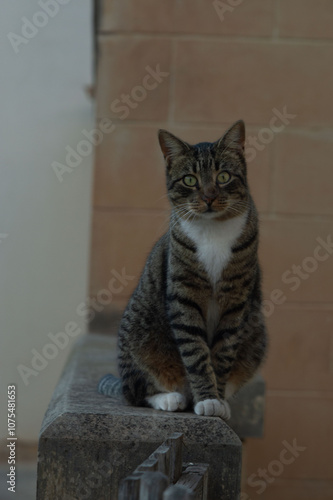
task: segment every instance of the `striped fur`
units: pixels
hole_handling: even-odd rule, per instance
[[[125,309],[119,330],[119,369],[121,377],[121,387],[114,379],[104,380],[99,392],[111,395],[121,391],[131,405],[148,405],[158,409],[176,411],[193,404],[195,413],[203,415],[219,415],[228,419],[230,412],[226,400],[254,375],[263,360],[266,348],[266,333],[261,307],[260,271],[257,258],[258,236],[257,212],[249,192],[243,148],[245,137],[244,123],[240,121],[234,124],[219,141],[191,146],[165,131],[159,131],[160,145],[166,161],[166,178],[169,199],[172,207],[169,230],[156,244],[148,258],[138,285]],[[187,186],[189,174],[195,185]]]

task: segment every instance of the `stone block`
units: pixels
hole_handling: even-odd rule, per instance
[[[115,363],[114,337],[95,335],[89,335],[80,339],[70,355],[67,365],[53,395],[42,425],[39,442],[37,493],[37,499],[70,500],[94,498],[100,500],[117,500],[119,482],[128,475],[174,432],[180,432],[184,434],[183,462],[198,462],[212,464],[209,474],[208,485],[208,499],[238,500],[240,492],[241,462],[241,441],[227,423],[216,417],[201,417],[189,412],[170,413],[157,411],[149,408],[135,408],[127,405],[117,398],[108,398],[97,393],[97,382]]]

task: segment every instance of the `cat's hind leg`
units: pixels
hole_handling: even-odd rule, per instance
[[[238,390],[239,387],[235,379],[234,381],[232,376],[227,382],[226,384],[225,391],[225,396],[226,400],[230,399]]]
[[[235,393],[245,384],[251,380],[257,372],[264,359],[267,345],[267,337],[266,331],[263,325],[259,325],[257,328],[253,328],[253,331],[246,343],[239,348],[236,359],[225,386],[225,398],[228,399],[232,398]]]
[[[140,353],[140,358],[144,360],[144,368],[146,373],[146,377],[151,383],[147,386],[145,400],[148,405],[157,410],[168,411],[183,411],[187,406],[191,397],[186,378],[185,370],[176,347],[172,341],[165,337],[163,342],[157,340],[155,335],[148,345],[143,346]]]

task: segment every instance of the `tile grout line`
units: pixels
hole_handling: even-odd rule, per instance
[[[313,301],[292,301],[288,300],[280,305],[276,306],[276,310],[279,311],[283,310],[286,311],[295,311],[310,310],[314,312],[318,312],[322,313],[327,312],[333,312],[333,306],[332,302],[326,301],[315,302]]]
[[[329,47],[333,45],[333,40],[325,38],[321,39],[316,38],[286,37],[276,37],[276,34],[266,35],[261,37],[249,35],[238,36],[213,34],[197,34],[193,33],[189,34],[166,32],[165,33],[149,32],[121,31],[111,31],[109,32],[102,32],[99,34],[99,38],[107,39],[110,38],[110,40],[114,37],[120,37],[144,39],[165,39],[167,40],[174,39],[178,41],[205,42],[219,42],[229,44],[233,42],[238,43],[256,43],[272,45],[282,45],[286,44],[298,46],[304,46],[311,45],[320,47],[325,46]]]
[[[270,222],[268,221],[281,222],[289,222],[292,220],[302,222],[332,222],[333,214],[321,214],[305,213],[279,212],[273,213],[266,211],[259,211],[259,217],[260,221],[265,221]]]
[[[280,32],[279,28],[280,18],[280,2],[279,0],[275,0],[274,9],[274,26],[272,32],[272,40],[276,42],[278,42],[280,39]]]
[[[280,138],[278,133],[274,142],[273,140],[270,150],[270,162],[269,185],[269,196],[268,209],[271,214],[277,214],[276,209],[276,195],[277,195],[275,187],[276,186],[277,170],[277,151]]]
[[[286,389],[267,389],[266,396],[276,397],[299,398],[327,399],[333,399],[333,391],[322,391],[298,389],[284,390]]]
[[[285,38],[287,37],[281,37],[280,27],[281,25],[281,0],[276,0],[275,11],[276,20],[277,26],[276,25],[277,29],[278,40],[280,40]]]
[[[332,332],[330,338],[329,355],[328,353],[329,359],[329,363],[328,370],[330,374],[333,374],[333,336]]]
[[[177,48],[178,44],[177,40],[173,39],[172,41],[171,64],[171,77],[169,83],[169,105],[167,121],[168,125],[172,128],[174,126],[175,118],[175,98],[176,76],[176,70],[177,52]]]
[[[290,213],[279,213],[263,212],[259,212],[260,220],[267,222],[271,221],[278,222],[290,222],[291,218],[297,221],[314,222],[332,222],[333,215],[327,214],[322,214],[316,215],[312,214]],[[94,203],[93,209],[100,212],[129,212],[138,213],[138,211],[148,214],[158,213],[162,214],[167,208],[140,207],[116,206],[101,206]]]
[[[303,127],[289,125],[287,134],[299,134],[308,137],[315,137],[324,132],[329,132],[328,137],[332,143],[332,136],[333,126],[325,125],[306,125]],[[199,121],[195,122],[178,120],[173,120],[173,126],[186,129],[190,128],[197,129],[205,128],[206,129],[220,129],[222,126],[226,128],[231,125],[231,121],[222,122],[211,122]],[[126,119],[126,126],[149,127],[154,127],[163,126],[170,121],[168,120],[159,120],[143,119],[137,120]],[[109,119],[118,126],[124,125],[124,121],[107,115],[101,116],[96,116],[96,120]],[[254,131],[260,131],[260,129],[267,126],[267,122],[263,123],[251,123],[247,124],[247,129]]]

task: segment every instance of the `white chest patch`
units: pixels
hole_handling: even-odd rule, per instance
[[[180,225],[186,234],[195,244],[197,248],[197,254],[199,261],[203,264],[213,286],[220,278],[223,270],[229,262],[231,255],[231,250],[236,241],[241,234],[247,218],[247,212],[237,217],[221,222],[210,219],[199,219],[189,222],[182,220]]]

